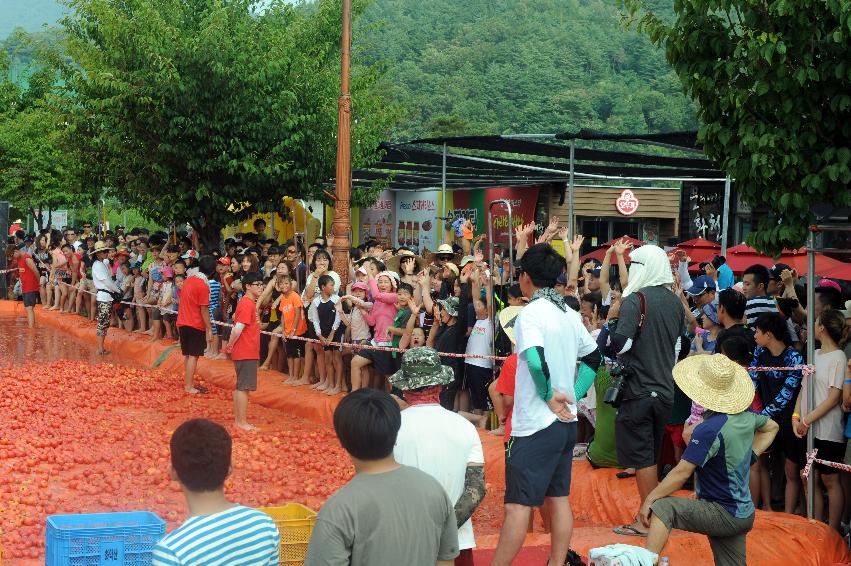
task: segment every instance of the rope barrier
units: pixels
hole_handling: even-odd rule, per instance
[[[812,453],[808,454],[806,466],[802,472],[802,476],[805,480],[808,479],[813,463],[819,464],[840,470],[842,471],[851,472],[851,466],[843,463],[828,461],[816,458],[818,449],[814,449]]]
[[[280,333],[261,331],[261,334],[278,337],[285,341],[290,340],[298,340],[308,343],[314,343],[326,346],[336,346],[354,350],[371,350],[398,353],[404,353],[406,349],[384,346],[377,346],[369,344],[359,344],[335,342],[324,342],[318,339],[301,336],[286,336]],[[816,371],[813,365],[800,365],[788,367],[777,367],[773,366],[748,368],[748,371],[762,372],[775,371],[800,371],[808,376]],[[441,357],[490,360],[497,361],[504,361],[507,357],[470,354],[449,353],[439,352]],[[153,309],[157,308],[162,312],[168,314],[176,314],[176,311],[154,305],[142,304],[129,301],[119,301],[124,305]],[[210,320],[215,325],[233,328],[234,325],[221,321]],[[77,290],[92,295],[97,293],[82,289]],[[73,285],[60,281],[59,283],[66,286],[73,287]]]
[[[0,270],[0,274],[4,274],[14,272],[16,272],[20,270],[17,268],[12,268],[8,269]]]

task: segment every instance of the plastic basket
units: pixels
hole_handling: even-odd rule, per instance
[[[288,503],[282,506],[262,508],[258,509],[270,516],[278,528],[280,535],[280,565],[303,565],[307,554],[308,545],[316,519],[317,513],[305,506],[298,503]]]
[[[156,544],[166,535],[166,522],[151,512],[121,512],[119,513],[107,513],[48,516],[46,528],[46,566],[149,566],[152,562],[151,555]]]

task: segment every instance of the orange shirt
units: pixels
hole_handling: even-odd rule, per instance
[[[298,325],[295,329],[295,335],[298,336],[305,334],[307,327],[306,319],[301,298],[298,293],[292,291],[287,295],[280,295],[279,310],[281,314],[283,333],[289,335],[292,331],[295,323],[296,313],[301,311]]]
[[[462,233],[463,239],[468,240],[473,240],[473,228],[471,223],[469,224],[465,222],[462,226]]]

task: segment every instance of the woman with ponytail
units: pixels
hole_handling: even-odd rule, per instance
[[[814,379],[813,398],[814,409],[804,415],[800,411],[802,394],[798,398],[791,422],[797,437],[804,438],[811,427],[814,437],[814,444],[820,459],[835,462],[843,462],[846,450],[846,430],[843,424],[844,414],[842,408],[843,392],[848,384],[845,375],[847,360],[841,346],[847,339],[847,329],[844,318],[837,310],[828,309],[821,312],[816,321],[814,338],[821,343],[821,348],[815,351],[815,374],[806,376],[804,380]],[[824,520],[838,532],[844,509],[844,497],[838,470],[819,464],[815,464],[815,518]],[[824,504],[820,482],[828,496],[828,514],[824,518]],[[808,391],[805,383],[802,391]]]

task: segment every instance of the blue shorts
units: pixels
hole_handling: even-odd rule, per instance
[[[527,437],[511,437],[505,448],[506,464],[506,488],[504,502],[532,507],[542,506],[546,497],[563,497],[569,495],[574,447],[576,443],[578,426],[576,422],[567,423],[557,420],[549,426]]]

